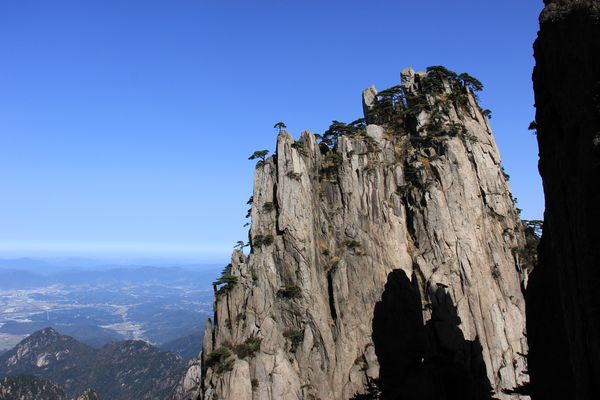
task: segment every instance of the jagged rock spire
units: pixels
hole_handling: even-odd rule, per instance
[[[229,272],[233,277],[219,288],[215,301],[214,327],[204,342],[202,386],[204,399],[315,399],[345,400],[368,390],[374,380],[384,376],[381,389],[390,396],[419,392],[422,399],[436,398],[445,387],[434,376],[461,381],[452,393],[467,399],[485,399],[492,390],[499,399],[511,397],[501,391],[526,382],[524,301],[513,251],[523,244],[522,226],[500,164],[498,151],[486,120],[470,91],[453,78],[407,70],[402,72],[403,84],[390,92],[377,92],[373,86],[362,93],[368,125],[343,125],[330,132],[336,146],[319,145],[314,135],[305,131],[297,141],[285,130],[278,135],[276,154],[257,167],[254,176],[250,256],[234,251]]]

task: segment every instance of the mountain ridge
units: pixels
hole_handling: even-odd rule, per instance
[[[89,388],[95,389],[99,396],[106,399],[128,399],[132,398],[147,399],[161,398],[166,399],[173,395],[173,391],[185,369],[185,364],[180,357],[170,353],[162,352],[157,348],[145,342],[132,340],[107,344],[98,350],[80,343],[71,337],[62,335],[52,328],[46,328],[29,336],[12,349],[0,356],[0,376],[10,376],[28,374],[49,380],[63,387],[67,396],[75,396]]]

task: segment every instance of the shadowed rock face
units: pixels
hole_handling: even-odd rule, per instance
[[[375,306],[373,320],[373,340],[378,361],[380,366],[379,385],[385,395],[391,397],[402,392],[407,383],[420,368],[426,352],[427,340],[423,319],[421,296],[414,277],[412,283],[407,277],[405,272],[401,270],[395,270],[389,273],[381,301],[377,302]]]
[[[368,125],[360,125],[349,133],[320,143],[307,131],[297,141],[285,130],[278,135],[276,155],[259,164],[254,175],[249,256],[234,251],[231,264],[217,285],[214,317],[203,338],[202,398],[237,399],[314,399],[345,400],[366,391],[369,383],[381,377],[384,390],[393,396],[420,383],[445,389],[422,388],[450,399],[454,393],[470,393],[465,398],[481,399],[493,389],[497,398],[513,398],[501,391],[526,382],[524,302],[514,252],[524,244],[522,227],[500,165],[500,157],[486,119],[469,90],[440,76],[437,72],[419,73],[407,68],[402,74],[401,98],[395,100],[396,114],[388,115],[389,104],[382,101],[400,89],[379,93],[370,87],[362,98]],[[402,379],[405,383],[396,389],[394,379]],[[249,355],[249,344],[259,348]],[[417,366],[418,374],[408,372]]]
[[[460,328],[461,322],[452,299],[443,287],[432,288],[428,294],[431,319],[424,326],[422,315],[422,304],[416,276],[410,281],[403,270],[394,270],[389,275],[381,301],[375,305],[373,324],[373,340],[380,368],[379,383],[383,399],[398,400],[442,400],[447,399],[478,400],[491,399],[491,388],[482,354],[482,348],[477,337],[472,341],[466,340]]]
[[[531,275],[527,295],[527,326],[530,349],[529,360],[533,396],[537,399],[600,399],[600,180],[600,1],[546,1],[546,6],[540,17],[540,30],[534,46],[536,65],[533,76],[535,94],[537,134],[540,153],[539,169],[543,180],[546,203],[543,235],[539,249],[539,264]]]

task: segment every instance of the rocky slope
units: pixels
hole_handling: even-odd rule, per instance
[[[520,287],[518,252],[524,241],[523,230],[501,167],[499,154],[483,110],[479,108],[472,90],[482,89],[480,83],[466,74],[457,75],[441,67],[432,67],[427,74],[403,70],[402,84],[379,93],[372,86],[362,94],[366,118],[350,124],[334,123],[321,139],[305,131],[297,142],[285,131],[278,134],[276,155],[258,163],[255,173],[251,212],[250,255],[235,251],[230,265],[216,283],[215,316],[206,326],[203,348],[203,399],[349,399],[374,387],[376,379],[385,398],[464,399],[510,398],[501,391],[526,382],[524,301]]]
[[[535,94],[537,135],[540,152],[539,170],[543,179],[546,204],[543,235],[539,249],[539,263],[531,276],[527,294],[528,338],[531,350],[529,356],[533,397],[537,399],[600,399],[600,270],[597,263],[600,258],[600,231],[600,192],[598,181],[600,174],[600,39],[600,1],[572,0],[547,1],[540,18],[540,30],[534,46],[536,65],[533,76]]]
[[[51,382],[29,375],[20,375],[15,377],[7,377],[0,379],[0,400],[66,400],[67,398],[62,388]]]
[[[201,380],[202,376],[201,371],[201,362],[200,357],[193,359],[189,362],[184,376],[180,380],[174,392],[174,399],[179,400],[193,400],[198,399],[201,395]]]
[[[107,399],[168,399],[172,397],[174,389],[185,370],[185,364],[181,358],[173,354],[163,352],[143,341],[126,341],[109,344],[98,350],[82,344],[70,337],[62,335],[50,327],[29,336],[11,350],[0,356],[0,376],[12,376],[20,374],[31,374],[51,381],[61,385],[68,396],[75,397],[89,388],[94,388],[100,397]]]
[[[91,389],[86,390],[78,396],[69,398],[65,393],[63,388],[54,383],[37,377],[32,375],[20,375],[16,376],[6,377],[0,379],[0,400],[66,400],[70,399],[75,400],[101,400],[95,391]]]
[[[0,376],[27,374],[35,375],[64,385],[69,393],[73,394],[81,391],[86,388],[78,383],[84,381],[85,371],[90,369],[94,353],[94,349],[77,341],[71,337],[60,334],[52,328],[46,328],[31,335],[22,341],[15,347],[0,356]]]

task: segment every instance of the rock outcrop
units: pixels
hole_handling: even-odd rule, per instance
[[[174,391],[173,400],[196,400],[201,394],[201,361],[198,357],[189,362],[184,376],[180,380]]]
[[[600,399],[600,246],[600,206],[600,49],[600,2],[596,0],[571,0],[547,1],[540,18],[540,30],[534,46],[536,64],[533,76],[535,94],[537,135],[540,153],[539,169],[543,180],[546,205],[543,234],[539,250],[539,263],[530,278],[527,294],[527,319],[532,396],[536,399]]]
[[[457,75],[440,66],[420,74],[408,68],[402,72],[402,84],[379,93],[371,86],[362,96],[366,117],[351,124],[334,123],[318,143],[315,135],[305,131],[297,141],[285,130],[278,135],[276,155],[258,163],[254,176],[250,234],[251,250],[248,256],[237,250],[216,286],[214,321],[207,323],[203,346],[202,395],[203,399],[348,399],[360,393],[383,391],[385,398],[470,399],[517,398],[502,391],[526,383],[525,311],[517,253],[524,241],[523,229],[501,166],[499,154],[483,110],[479,108],[472,90],[480,89],[480,83],[466,74]]]

